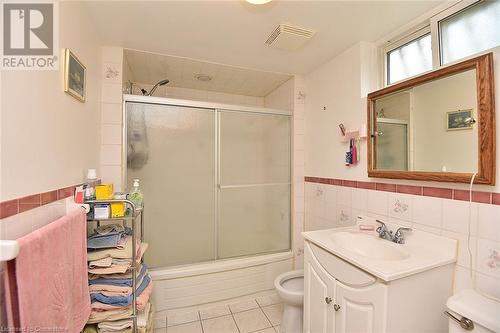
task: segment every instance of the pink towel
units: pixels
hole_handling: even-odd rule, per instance
[[[90,314],[90,303],[87,272],[86,237],[86,218],[84,209],[78,209],[61,218],[19,239],[20,252],[16,260],[16,273],[19,304],[20,326],[23,331],[30,332],[42,328],[60,332],[81,332]]]

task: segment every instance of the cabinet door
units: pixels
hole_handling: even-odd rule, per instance
[[[336,304],[338,306],[336,321],[336,333],[378,333],[385,332],[386,301],[386,286],[378,283],[368,287],[360,288],[353,288],[336,281]]]
[[[304,333],[333,333],[335,329],[335,312],[333,308],[335,300],[335,279],[324,270],[314,257],[308,245],[306,243],[305,248],[304,275]]]

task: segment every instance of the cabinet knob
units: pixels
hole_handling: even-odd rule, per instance
[[[332,302],[332,298],[330,297],[325,297],[325,300],[326,304],[330,304]]]
[[[339,311],[340,309],[340,305],[336,304],[334,304],[334,309],[335,311]]]

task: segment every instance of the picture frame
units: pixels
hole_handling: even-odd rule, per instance
[[[469,123],[465,123],[465,119],[470,118],[474,118],[473,109],[468,109],[464,110],[452,111],[446,113],[446,127],[447,131],[451,131],[462,130],[472,129],[474,124],[473,122]]]
[[[81,102],[85,102],[86,96],[86,68],[83,64],[77,57],[70,49],[65,49],[64,62],[64,91],[76,99]]]

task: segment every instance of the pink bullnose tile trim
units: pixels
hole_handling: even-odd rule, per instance
[[[1,219],[17,214],[19,211],[19,207],[17,198],[13,200],[10,200],[0,203],[0,219]]]
[[[357,188],[367,189],[374,190],[376,189],[376,183],[374,182],[370,182],[358,181],[357,184]]]
[[[78,185],[71,186],[50,191],[31,195],[20,198],[13,199],[2,202],[0,202],[0,219],[1,219],[27,211],[58,200],[73,196],[76,187],[83,184],[76,184]],[[311,182],[315,182],[320,178],[310,177],[306,177],[306,181]],[[101,184],[101,180],[99,179],[89,183],[93,186]],[[323,177],[323,180],[327,182],[329,180]]]
[[[376,190],[390,192],[396,192],[396,184],[378,183],[376,183]]]
[[[416,195],[421,195],[430,197],[443,198],[464,201],[469,201],[469,191],[465,190],[433,187],[425,187],[412,185],[394,184],[347,180],[312,177],[304,177],[305,181],[308,182],[360,188],[380,191],[393,192]],[[472,202],[500,205],[500,193],[495,193],[479,191],[472,191]]]
[[[348,180],[342,180],[342,186],[349,187],[353,187],[353,188],[357,187],[357,183],[356,181]]]
[[[399,193],[417,195],[422,195],[423,193],[423,189],[421,186],[405,185],[399,185],[398,183],[397,188],[397,192]]]
[[[441,198],[452,199],[453,197],[453,190],[451,189],[442,188],[430,187],[423,187],[423,195],[425,196]]]
[[[500,193],[492,193],[492,204],[499,205],[500,205]]]

